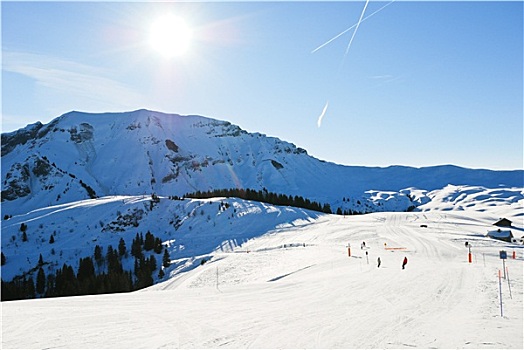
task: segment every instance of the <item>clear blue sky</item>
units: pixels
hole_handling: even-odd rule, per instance
[[[354,30],[349,31],[313,54],[314,49],[358,22],[366,1],[347,2],[200,2],[172,3],[98,2],[86,3],[64,2],[2,2],[2,131],[8,132],[38,121],[45,123],[66,112],[76,110],[92,112],[125,111],[146,108],[170,113],[202,115],[232,122],[251,132],[261,132],[296,144],[318,158],[343,164],[374,166],[400,165],[421,166],[451,164],[474,168],[523,169],[523,2],[394,2],[360,24],[346,57],[345,52]],[[151,48],[148,42],[150,24],[163,13],[171,12],[185,19],[194,32],[188,53],[167,60]],[[388,3],[370,1],[364,17]],[[317,121],[328,100],[329,105],[319,128]]]

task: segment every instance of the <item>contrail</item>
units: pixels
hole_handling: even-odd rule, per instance
[[[315,49],[310,53],[313,53],[317,51],[330,43],[350,30],[354,28],[355,29],[349,42],[347,47],[341,64],[343,64],[345,60],[351,46],[352,42],[361,23],[372,16],[381,11],[392,3],[397,0],[392,0],[388,3],[366,17],[364,17],[365,12],[368,6],[369,0],[367,0],[362,11],[359,19],[357,23],[326,42]],[[320,128],[324,117],[326,113],[329,103],[329,101],[327,101],[317,121],[318,128]]]
[[[356,34],[361,23],[367,7],[369,0],[366,0],[366,2],[359,19],[354,31],[349,42],[345,52],[343,60],[345,60],[353,40]]]
[[[318,128],[322,127],[321,126],[322,121],[324,117],[328,107],[329,101],[327,101],[323,109],[321,114],[318,119],[317,124]]]
[[[352,29],[356,27],[362,22],[368,19],[382,10],[397,0],[392,0],[374,12],[367,16],[357,23],[348,28],[323,44],[311,51],[311,53],[314,53],[327,45],[338,38]]]

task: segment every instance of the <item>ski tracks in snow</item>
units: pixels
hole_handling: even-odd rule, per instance
[[[366,216],[343,217],[337,216],[321,216],[314,224],[283,229],[248,242],[241,249],[253,248],[250,253],[220,255],[205,264],[183,274],[181,278],[137,292],[127,294],[8,302],[3,305],[3,346],[13,348],[53,347],[188,348],[519,348],[522,343],[522,260],[507,260],[512,277],[513,299],[509,299],[507,281],[503,282],[505,317],[499,317],[496,271],[500,260],[493,253],[505,245],[491,242],[482,249],[489,253],[485,262],[467,263],[467,250],[457,237],[466,238],[471,220],[464,223],[451,214],[445,216],[449,224],[437,226],[439,213],[425,213],[428,227],[423,229],[412,213],[379,213]],[[305,246],[288,249],[264,249],[304,241]],[[405,247],[407,250],[384,250],[385,241],[389,247]],[[379,255],[384,263],[379,269],[374,262]],[[408,257],[407,267],[402,271],[401,264],[404,256]],[[347,243],[352,244],[352,257],[348,258]],[[366,242],[367,250],[357,249],[362,241]],[[42,318],[54,322],[41,322]]]

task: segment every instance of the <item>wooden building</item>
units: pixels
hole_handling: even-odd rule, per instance
[[[509,220],[505,218],[502,218],[493,224],[493,225],[501,227],[511,227],[512,221]]]

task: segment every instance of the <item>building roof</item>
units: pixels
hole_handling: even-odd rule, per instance
[[[493,224],[493,225],[498,226],[511,226],[512,221],[509,220],[505,218],[500,218],[498,221]]]
[[[513,237],[511,230],[503,230],[500,229],[496,230],[488,231],[487,235],[490,237],[495,238],[504,238]]]

